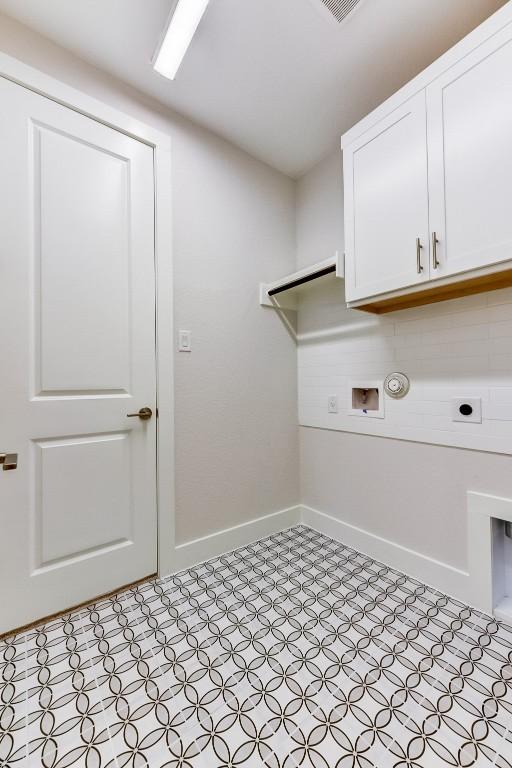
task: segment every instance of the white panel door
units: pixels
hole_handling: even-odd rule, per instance
[[[346,148],[344,152],[346,257],[345,262],[346,300],[352,301],[423,282],[429,277],[428,197],[425,93],[420,92]]]
[[[505,29],[485,42],[427,87],[430,202],[430,225],[439,241],[437,247],[438,264],[431,277],[441,277],[512,259],[512,24]]]
[[[0,360],[0,451],[18,453],[17,470],[0,472],[0,633],[98,596],[156,572],[156,416],[147,421],[126,416],[146,406],[156,412],[155,343],[154,198],[152,148],[6,80],[0,78]]]

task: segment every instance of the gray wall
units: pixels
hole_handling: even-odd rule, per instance
[[[468,490],[512,498],[512,456],[503,455],[320,429],[300,427],[301,499],[303,504],[331,515],[376,535],[462,570],[467,568],[467,533],[466,494]]]
[[[298,503],[298,461],[296,415],[296,350],[275,313],[261,308],[258,303],[258,282],[272,280],[293,270],[295,261],[295,185],[291,180],[220,139],[110,77],[5,16],[0,16],[0,50],[5,52],[169,134],[172,138],[173,208],[168,213],[173,218],[176,327],[193,331],[193,353],[176,354],[176,539],[178,544]]]

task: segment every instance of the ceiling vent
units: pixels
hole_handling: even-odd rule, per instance
[[[320,0],[324,7],[327,9],[337,22],[341,24],[355,9],[362,0]]]

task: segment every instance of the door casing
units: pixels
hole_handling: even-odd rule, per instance
[[[174,570],[175,525],[174,420],[174,380],[173,351],[174,347],[172,247],[171,210],[171,137],[41,72],[0,51],[0,76],[140,141],[151,147],[153,151],[155,196],[155,238],[157,406],[158,410],[157,429],[157,545],[158,575],[163,576]]]

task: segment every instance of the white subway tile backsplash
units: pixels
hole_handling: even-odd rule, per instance
[[[489,322],[489,315],[490,311],[488,307],[486,307],[481,309],[462,312],[452,315],[453,327],[463,326],[464,329],[468,329],[470,326],[484,324]]]
[[[421,335],[421,341],[424,343],[430,340],[434,341],[438,341],[442,343],[480,340],[489,339],[489,324],[468,324],[467,326],[459,325],[440,331],[427,332]]]
[[[420,342],[413,347],[403,348],[396,350],[395,359],[400,360],[412,360],[432,358],[436,359],[459,357],[486,357],[489,353],[489,340],[471,340],[445,343],[431,344]]]
[[[490,393],[490,398],[491,402],[500,404],[505,403],[512,403],[512,386],[505,386],[501,387],[495,387],[491,388]]]
[[[398,320],[395,325],[395,333],[398,335],[404,335],[415,334],[437,330],[444,330],[453,326],[453,319],[452,315],[436,315],[431,317],[421,318],[409,321],[402,319]],[[406,309],[399,314],[407,313]]]
[[[490,323],[490,338],[501,338],[505,337],[509,338],[512,337],[512,320],[508,321]]]
[[[425,386],[423,389],[423,400],[435,402],[451,401],[455,397],[477,397],[485,401],[489,400],[489,390],[476,383],[474,384],[466,381],[454,386]]]
[[[439,357],[419,360],[415,359],[403,360],[397,361],[408,369],[404,373],[413,374],[422,378],[427,378],[430,374],[440,376],[452,378],[462,376],[469,376],[484,375],[489,369],[489,358],[487,355],[479,357]]]
[[[490,368],[491,372],[501,372],[510,376],[512,375],[512,353],[507,354],[490,354]]]
[[[452,316],[452,322],[455,321],[454,315],[461,313],[467,313],[472,310],[482,309],[488,306],[488,301],[485,294],[476,294],[465,298],[465,305],[461,306],[460,299],[455,299],[418,307],[407,310],[407,318],[403,318],[403,310],[387,314],[385,318],[390,319],[394,322],[410,322],[417,319],[422,320],[433,317]]]
[[[507,289],[379,316],[374,316],[346,308],[333,291],[322,300],[320,290],[303,294],[298,312],[299,422],[304,425],[499,452],[512,453],[512,289]],[[381,420],[349,415],[351,380],[383,380],[392,370],[401,370],[411,378],[411,390],[404,400],[393,400],[385,395],[385,418]],[[453,422],[451,418],[451,398],[464,396],[482,398],[483,420],[481,424]],[[327,414],[327,396],[338,394],[339,414]]]
[[[512,403],[501,403],[491,402],[486,406],[484,413],[486,419],[494,420],[511,421],[512,419]]]
[[[408,335],[397,335],[393,337],[390,341],[395,349],[399,349],[417,346],[421,339],[421,334],[410,334]]]
[[[489,350],[490,354],[497,355],[510,355],[512,352],[512,339],[504,337],[499,337],[490,339],[489,346]]]
[[[483,422],[483,423],[488,433],[494,437],[507,438],[510,442],[510,437],[512,430],[512,422],[506,419],[500,420],[494,420],[490,419]],[[505,453],[511,453],[512,449],[509,444],[507,452]]]
[[[512,304],[512,287],[505,288],[493,291],[486,294],[487,298],[487,302],[489,306],[495,306],[501,304]]]
[[[451,411],[451,402],[447,401],[418,401],[409,404],[409,413],[413,413],[432,416],[443,416],[444,419],[449,418]]]
[[[512,320],[512,300],[511,303],[507,303],[489,307],[489,322],[497,322],[509,320]]]

